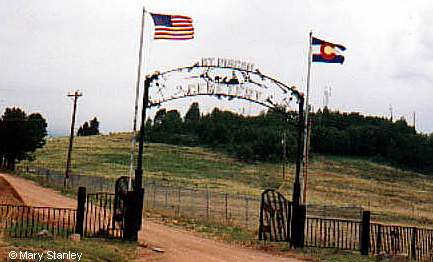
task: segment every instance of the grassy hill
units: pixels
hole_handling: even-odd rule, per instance
[[[433,227],[433,177],[402,170],[372,162],[366,159],[328,156],[314,156],[310,164],[307,200],[308,204],[333,205],[356,205],[372,210],[375,214],[372,218],[397,224],[428,225]],[[164,144],[150,144],[145,146],[143,159],[145,179],[166,181],[185,186],[208,187],[227,192],[258,196],[263,189],[270,187],[280,188],[290,199],[294,173],[294,165],[290,165],[286,170],[286,179],[282,177],[282,164],[262,163],[246,163],[206,148],[194,147],[183,147]],[[115,134],[87,137],[77,137],[74,144],[72,172],[96,176],[115,177],[128,174],[129,167],[130,133]],[[56,170],[64,170],[68,141],[67,137],[49,139],[46,146],[36,152],[36,159],[32,164]]]

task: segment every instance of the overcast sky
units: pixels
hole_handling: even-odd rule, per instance
[[[188,15],[194,19],[195,39],[188,41],[151,41],[152,28],[150,17],[146,17],[145,36],[145,72],[191,65],[204,56],[235,58],[252,62],[264,73],[303,90],[306,82],[308,42],[308,34],[311,29],[315,36],[347,47],[344,64],[312,64],[311,103],[316,108],[323,106],[323,94],[325,86],[333,87],[328,107],[345,111],[354,111],[372,115],[389,116],[389,106],[393,107],[395,117],[404,116],[412,125],[412,114],[416,110],[417,130],[426,133],[433,133],[433,15],[433,2],[427,1],[316,1],[298,0],[294,1],[226,0],[205,1],[201,0],[150,1],[73,0],[0,0],[0,111],[9,106],[19,106],[27,112],[41,112],[48,122],[50,132],[67,134],[70,123],[72,103],[66,94],[78,88],[84,95],[78,100],[77,125],[95,116],[100,119],[102,132],[131,130],[137,66],[141,16],[143,3],[149,12]],[[236,103],[231,107],[240,113],[242,108],[250,111],[250,105]],[[218,100],[206,100],[203,109],[218,105]],[[172,105],[183,109],[188,107],[188,102]]]

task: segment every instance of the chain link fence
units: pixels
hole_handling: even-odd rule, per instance
[[[147,212],[154,211],[176,217],[184,217],[209,222],[232,226],[242,227],[254,232],[258,230],[258,225],[260,201],[259,197],[231,194],[224,192],[218,192],[207,189],[199,189],[180,187],[174,187],[153,182],[149,182],[145,184],[145,200],[144,205]]]

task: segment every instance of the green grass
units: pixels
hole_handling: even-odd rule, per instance
[[[394,224],[425,226],[433,226],[433,181],[433,177],[380,164],[361,158],[326,156],[319,156],[312,157],[309,170],[307,202],[312,204],[329,205],[354,205],[363,207],[374,212],[372,219]],[[278,188],[290,198],[294,173],[294,165],[290,165],[286,172],[286,179],[282,179],[282,164],[262,163],[245,163],[227,155],[215,152],[208,148],[179,146],[152,143],[145,145],[143,162],[145,179],[163,181],[190,187],[206,187],[231,193],[258,196],[264,188],[271,186]],[[77,173],[114,178],[128,174],[129,166],[130,136],[129,132],[109,135],[86,137],[77,137],[74,143],[73,160],[73,172]],[[45,147],[36,152],[36,160],[32,164],[60,171],[64,170],[68,138],[50,138]]]
[[[274,178],[269,172],[276,173],[281,167],[270,164],[246,164],[228,156],[216,153],[209,149],[194,147],[181,147],[164,144],[145,144],[143,163],[146,178],[154,180],[169,181],[174,184],[202,187],[218,188],[232,192],[256,195],[260,194],[260,190],[268,185],[283,180]],[[83,174],[116,178],[122,175],[127,175],[129,170],[130,134],[123,133],[107,136],[77,137],[74,143],[72,167],[72,172]],[[37,151],[36,160],[32,164],[60,171],[64,170],[68,138],[51,138],[43,149]]]
[[[31,221],[25,218],[20,221],[12,221],[12,225],[8,225],[6,229],[7,234],[13,237],[22,237],[26,236],[33,237],[39,232],[43,230],[48,230],[52,235],[53,231],[57,236],[64,236],[69,235],[73,233],[73,228],[71,227],[66,229],[61,226],[57,226],[55,222],[50,222],[52,223],[47,222],[45,223],[41,222]]]
[[[198,219],[194,219],[182,216],[175,217],[162,215],[164,212],[159,213],[161,214],[151,214],[147,213],[146,219],[150,219],[154,221],[159,220],[168,225],[175,227],[179,227],[187,230],[201,233],[211,238],[216,238],[228,242],[240,244],[245,245],[255,246],[260,242],[256,240],[256,235],[252,232],[244,228],[238,226],[232,225],[225,225],[213,222],[209,222],[202,220]]]

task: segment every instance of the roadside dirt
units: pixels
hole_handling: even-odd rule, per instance
[[[143,228],[139,235],[139,242],[142,248],[138,250],[138,256],[136,261],[186,262],[203,261],[215,262],[224,261],[248,262],[279,261],[293,262],[302,261],[294,258],[279,256],[250,248],[246,248],[228,244],[205,238],[197,234],[150,221],[143,221]],[[61,207],[76,208],[76,200],[64,196],[53,190],[42,187],[31,181],[18,177],[6,174],[0,174],[0,188],[2,195],[7,192],[12,192],[14,188],[25,205],[36,206]],[[13,187],[12,191],[3,191],[1,186],[4,179]]]
[[[13,205],[21,205],[24,203],[19,195],[9,183],[7,180],[0,176],[0,205],[4,204]],[[3,240],[3,237],[0,233],[0,259],[1,259],[8,256],[8,252],[10,251],[10,248],[8,244]],[[4,222],[0,220],[0,224]],[[3,212],[3,210],[0,211],[1,212]]]
[[[22,205],[23,201],[19,195],[9,183],[7,180],[0,176],[0,204],[18,205]]]

